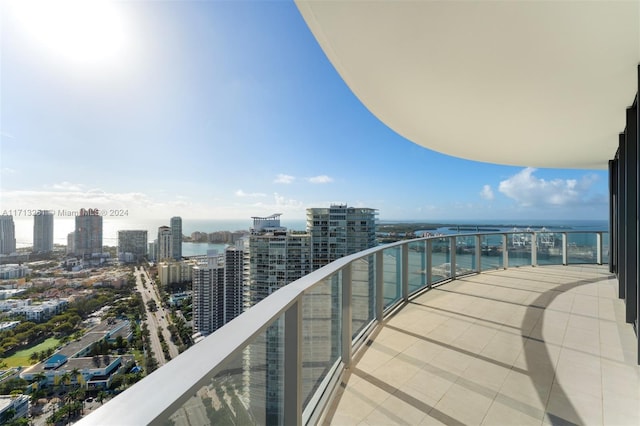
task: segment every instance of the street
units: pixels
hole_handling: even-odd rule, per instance
[[[170,333],[167,328],[169,324],[169,312],[163,306],[160,298],[156,291],[156,287],[152,284],[147,272],[141,267],[139,268],[135,267],[134,272],[136,280],[136,286],[142,297],[146,312],[146,321],[150,334],[151,346],[159,367],[168,362],[165,358],[157,332],[160,327],[162,328],[162,333],[168,346],[170,357],[176,357],[179,353],[177,347],[171,340]],[[154,312],[149,311],[147,304],[148,300],[154,300],[158,309]],[[147,280],[146,289],[143,283],[143,277]]]

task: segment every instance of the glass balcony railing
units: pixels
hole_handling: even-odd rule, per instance
[[[280,289],[208,337],[80,421],[78,425],[203,424],[233,423],[238,424],[315,424],[330,400],[342,370],[352,362],[352,356],[386,315],[415,294],[463,275],[512,267],[551,264],[587,263],[601,264],[608,261],[608,232],[548,232],[518,231],[503,233],[475,233],[415,239],[384,245],[342,258]]]

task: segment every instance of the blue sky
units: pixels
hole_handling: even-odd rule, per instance
[[[63,0],[57,0],[52,10],[23,8],[31,2],[11,0],[2,4],[0,82],[0,209],[125,209],[136,222],[179,215],[186,219],[241,219],[281,212],[287,218],[303,219],[306,207],[321,207],[336,202],[379,209],[380,220],[390,220],[607,219],[607,173],[603,170],[565,170],[502,166],[456,159],[423,148],[395,134],[370,113],[349,90],[324,55],[292,2],[126,1],[114,3],[92,16],[76,9],[65,10]]]

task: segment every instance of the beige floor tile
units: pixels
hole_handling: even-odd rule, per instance
[[[511,401],[495,400],[490,407],[485,417],[482,422],[482,425],[491,426],[517,425],[526,426],[541,425],[544,411],[537,409],[533,409],[525,404]]]
[[[356,424],[362,421],[379,406],[382,401],[377,401],[371,398],[367,392],[350,388],[347,388],[343,394],[342,394],[335,413],[329,423],[338,425],[345,424]]]
[[[418,372],[421,369],[412,363],[401,361],[396,357],[374,371],[374,375],[380,380],[396,388],[400,387]]]
[[[510,366],[507,366],[496,364],[480,359],[476,359],[471,362],[469,366],[462,375],[464,379],[469,380],[485,387],[496,391],[500,390],[504,381],[511,370]]]
[[[515,371],[511,371],[507,376],[500,389],[499,393],[510,399],[518,401],[526,404],[534,409],[544,411],[553,383],[553,376],[535,377]]]
[[[571,389],[570,394],[565,387],[555,383],[552,388],[546,410],[546,412],[575,424],[603,424],[603,420],[602,397],[595,396],[589,393],[582,392],[576,389]]]
[[[425,370],[420,371],[417,373],[403,385],[402,389],[409,394],[414,395],[417,393],[424,396],[424,400],[434,404],[435,405],[442,397],[453,385],[458,376],[450,374],[445,374],[441,371],[433,371],[436,369],[432,368],[429,371]]]
[[[481,424],[481,423],[488,411],[494,399],[468,389],[458,384],[454,384],[438,403],[434,408],[439,412],[465,424]]]
[[[603,420],[605,425],[631,425],[635,426],[640,424],[640,398],[638,395],[638,390],[637,392],[625,395],[613,394],[605,392],[605,396],[603,402]]]
[[[403,352],[404,354],[422,362],[421,365],[428,362],[436,356],[445,349],[442,345],[426,340],[421,339],[417,339],[414,343]]]
[[[516,268],[461,278],[422,295],[388,321],[388,326],[366,350],[357,364],[331,423],[350,425],[443,424],[455,426],[465,424],[559,424],[562,420],[582,424],[615,425],[640,424],[640,371],[636,360],[637,341],[631,327],[624,323],[624,303],[617,298],[617,280],[610,280],[576,286],[564,292],[557,291],[558,286],[609,275],[605,267],[574,265]]]
[[[415,425],[420,423],[428,413],[432,407],[414,399],[405,394],[399,392],[393,395],[388,398],[366,417],[366,423],[372,425]]]
[[[451,373],[458,375],[464,372],[471,362],[475,357],[474,355],[463,352],[457,351],[453,349],[449,349],[441,352],[432,359],[429,364],[432,366]]]

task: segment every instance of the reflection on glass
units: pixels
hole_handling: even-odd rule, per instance
[[[427,276],[426,241],[408,242],[408,280],[409,292],[410,294],[426,286],[427,284]]]
[[[302,384],[303,402],[305,407],[341,353],[341,341],[342,305],[341,301],[342,289],[342,283],[341,274],[336,274],[326,279],[303,296],[302,301],[303,316],[302,335],[302,372],[303,380]]]
[[[352,265],[352,338],[355,338],[369,322],[373,320],[375,313],[375,267],[374,256],[368,256],[368,257],[354,261]]]
[[[394,247],[383,250],[383,275],[384,307],[386,308],[401,299],[401,271],[402,267],[401,256],[401,247],[399,246]]]

